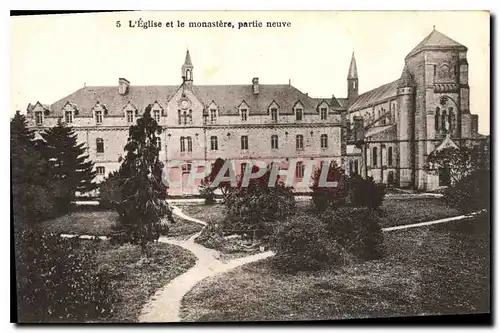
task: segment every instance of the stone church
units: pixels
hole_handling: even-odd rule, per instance
[[[269,85],[259,83],[259,78],[254,78],[248,85],[195,85],[195,70],[188,50],[182,67],[180,85],[166,86],[137,86],[120,77],[117,86],[86,86],[50,105],[37,102],[27,106],[27,116],[30,126],[38,131],[46,129],[61,121],[74,129],[80,141],[86,143],[89,156],[95,163],[98,181],[102,181],[109,173],[118,169],[123,156],[129,128],[144,111],[147,105],[152,105],[152,115],[164,129],[158,141],[161,160],[167,164],[171,161],[182,161],[171,168],[169,177],[178,181],[182,186],[169,189],[170,195],[191,195],[199,193],[197,184],[188,183],[188,175],[201,161],[212,163],[219,157],[232,160],[239,176],[252,161],[279,162],[282,169],[294,170],[294,177],[300,180],[304,175],[305,165],[335,161],[349,172],[373,177],[377,181],[402,187],[429,190],[445,185],[440,176],[426,173],[423,168],[427,155],[439,147],[483,142],[485,137],[477,133],[479,119],[469,111],[468,66],[466,56],[467,48],[435,30],[407,55],[403,71],[399,79],[358,95],[359,80],[354,53],[349,67],[347,98],[325,97],[320,98],[312,97],[289,84]],[[297,193],[307,191],[309,187],[294,181]]]

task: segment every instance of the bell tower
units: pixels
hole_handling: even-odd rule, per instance
[[[190,88],[192,87],[193,79],[193,67],[190,55],[189,50],[187,50],[184,64],[182,66],[182,77],[183,83],[186,87]]]
[[[354,51],[353,51],[347,78],[348,88],[348,105],[350,106],[357,99],[358,95],[358,76],[356,62],[354,54]]]

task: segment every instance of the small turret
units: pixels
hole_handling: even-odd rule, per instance
[[[188,49],[186,53],[185,61],[182,67],[182,77],[184,85],[190,88],[192,86],[193,80],[193,71],[194,65],[193,67],[191,59],[190,54]]]

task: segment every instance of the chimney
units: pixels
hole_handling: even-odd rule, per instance
[[[119,78],[119,82],[118,91],[120,95],[124,95],[127,94],[130,83],[127,79],[123,78]]]
[[[259,94],[259,79],[257,78],[253,78],[252,81],[253,89],[253,93],[254,95]]]

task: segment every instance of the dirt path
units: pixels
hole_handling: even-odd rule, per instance
[[[221,255],[218,251],[206,248],[199,244],[195,243],[195,239],[199,236],[200,232],[184,241],[172,239],[165,237],[160,237],[159,242],[166,243],[179,246],[192,252],[198,259],[196,265],[183,274],[170,281],[166,286],[155,293],[147,304],[143,308],[138,322],[178,322],[181,320],[180,315],[181,302],[184,295],[188,292],[200,281],[208,277],[225,272],[242,265],[264,259],[275,254],[270,251],[260,253],[226,262],[220,260]],[[190,221],[204,225],[206,225],[205,222],[192,218],[184,214],[178,207],[174,207],[173,212],[176,215]]]

